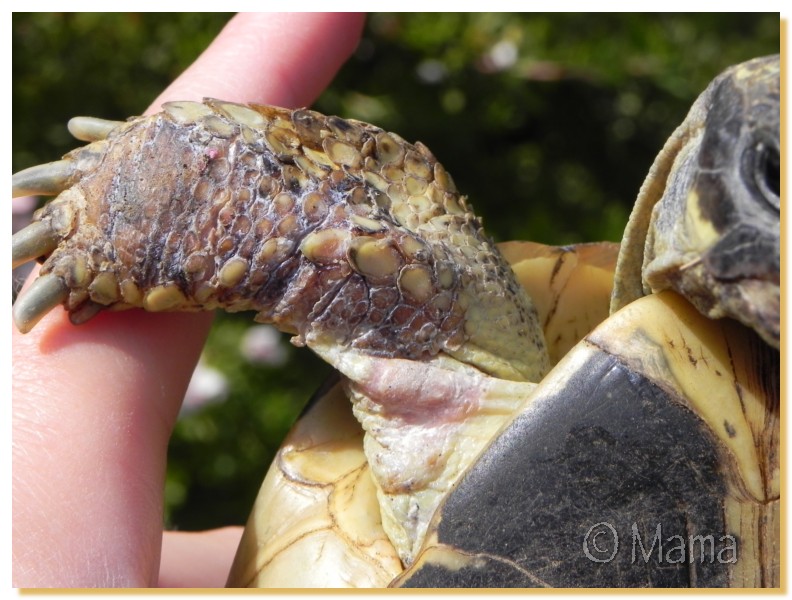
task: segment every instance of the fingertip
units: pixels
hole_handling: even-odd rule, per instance
[[[241,13],[232,18],[210,46],[152,105],[152,110],[158,110],[162,103],[171,100],[199,100],[207,96],[220,97],[225,100],[240,102],[258,102],[290,107],[309,105],[326,86],[357,46],[365,19],[361,13]]]

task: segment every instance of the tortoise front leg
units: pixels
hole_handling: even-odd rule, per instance
[[[537,380],[549,366],[534,306],[441,165],[421,143],[413,145],[373,126],[307,111],[208,101],[167,103],[162,113],[117,124],[80,119],[71,124],[79,138],[103,138],[67,155],[63,160],[16,174],[13,184],[16,193],[59,193],[12,242],[15,265],[36,258],[44,261],[39,280],[18,301],[13,312],[18,328],[28,332],[50,308],[63,302],[73,322],[82,323],[104,308],[142,307],[150,311],[254,310],[258,319],[295,334],[295,344],[335,343],[376,356],[426,360],[442,351],[489,373],[515,380]]]

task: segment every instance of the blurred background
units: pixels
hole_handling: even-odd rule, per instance
[[[371,14],[358,50],[314,107],[322,112],[368,121],[413,141],[422,140],[449,170],[497,240],[524,239],[553,244],[620,239],[638,188],[656,153],[709,81],[727,66],[753,57],[780,52],[779,14],[498,14]],[[250,314],[218,316],[171,443],[166,489],[166,526],[188,530],[243,523],[275,450],[306,401],[331,370],[308,351],[291,347],[287,338],[266,327],[253,326]],[[77,145],[65,129],[66,120],[78,114],[119,120],[142,112],[160,91],[197,57],[229,19],[230,14],[13,14],[13,170],[56,159]],[[15,202],[15,225],[25,223],[33,206]]]

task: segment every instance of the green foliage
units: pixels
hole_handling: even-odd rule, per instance
[[[15,13],[12,20],[13,130],[13,166],[15,170],[62,155],[76,144],[64,127],[68,119],[77,115],[99,116],[110,119],[122,119],[143,112],[151,101],[194,60],[211,41],[229,18],[227,14],[199,14],[47,13],[25,14]]]
[[[420,139],[438,156],[483,217],[495,239],[527,239],[556,244],[604,239],[619,240],[638,188],[654,156],[708,82],[726,66],[763,54],[777,53],[780,47],[778,15],[679,15],[499,14],[474,15],[456,14],[372,15],[362,48],[319,105],[324,111],[370,120],[411,140]],[[427,66],[441,77],[432,84],[420,79]],[[501,55],[513,52],[513,62],[497,63],[498,49]]]
[[[375,14],[370,17],[361,46],[317,104],[320,111],[369,121],[429,146],[468,195],[495,239],[528,239],[555,244],[620,238],[638,187],[658,150],[710,79],[727,66],[755,56],[780,52],[778,14],[624,14],[498,14]],[[223,14],[15,14],[13,18],[13,169],[51,160],[75,146],[64,126],[69,117],[79,114],[118,119],[138,113],[208,45],[230,16]],[[281,369],[255,367],[240,358],[239,346],[248,318],[237,315],[219,318],[207,346],[205,361],[223,371],[231,386],[228,400],[181,419],[172,440],[166,489],[168,523],[183,530],[243,522],[262,477],[289,424],[329,370],[308,352],[290,348],[291,361]]]

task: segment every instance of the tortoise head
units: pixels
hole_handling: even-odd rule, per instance
[[[625,242],[619,261],[611,309],[615,310],[643,295],[671,288],[688,299],[700,312],[712,318],[731,317],[754,329],[770,345],[779,348],[780,328],[780,103],[779,56],[754,59],[731,68],[716,78],[697,100],[686,119],[661,152],[642,187],[625,234]]]

